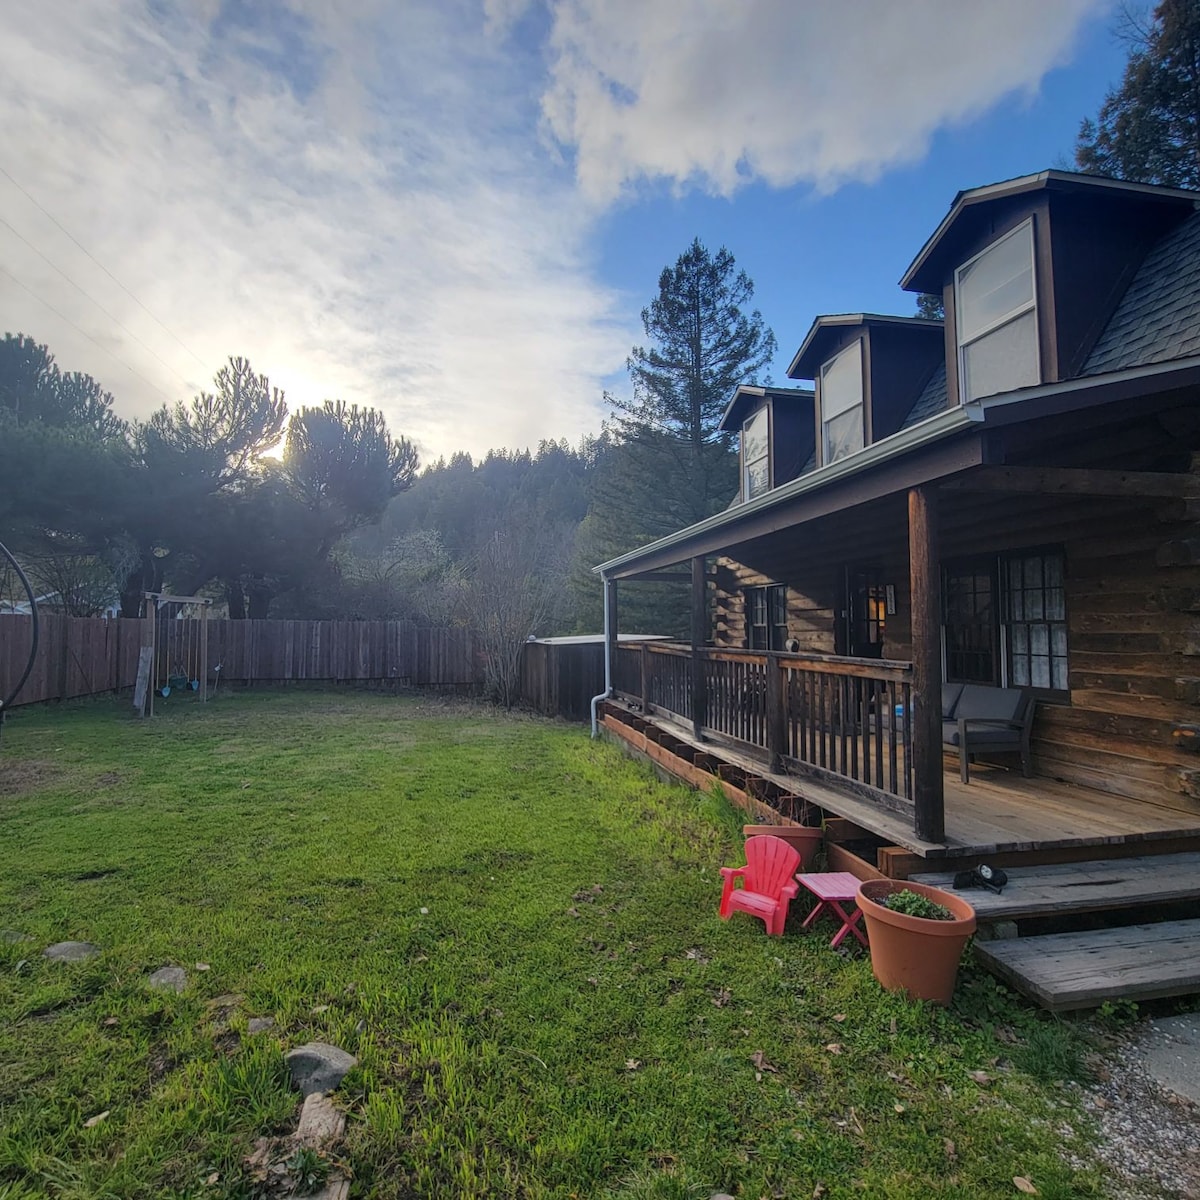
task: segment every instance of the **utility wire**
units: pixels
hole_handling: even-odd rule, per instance
[[[183,382],[189,388],[192,384],[173,366],[164,359],[79,284],[54,263],[49,257],[23,235],[4,217],[0,215],[0,223],[6,227],[20,240],[40,257],[64,279],[74,287],[132,339]]]
[[[168,404],[172,403],[171,398],[164,392],[122,358],[96,340],[93,336],[39,295],[35,291],[9,271],[1,262],[0,271],[45,307],[78,332],[99,349],[128,370],[153,390],[163,397]]]
[[[211,375],[213,373],[211,367],[159,318],[123,283],[102,263],[51,213],[0,164],[0,173],[15,187],[119,287]]]

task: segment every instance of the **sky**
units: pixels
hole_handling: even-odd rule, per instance
[[[603,391],[628,391],[625,362],[661,273],[697,236],[712,250],[725,245],[756,284],[754,302],[780,344],[770,376],[777,384],[816,314],[852,311],[912,313],[915,301],[896,282],[960,189],[1068,163],[1079,126],[1120,78],[1127,51],[1113,35],[1113,0],[339,0],[7,0],[0,50],[0,326],[47,343],[63,369],[88,371],[115,395],[118,413],[135,419],[204,390],[228,355],[243,355],[299,408],[333,398],[377,407],[424,459],[598,433],[606,413]]]

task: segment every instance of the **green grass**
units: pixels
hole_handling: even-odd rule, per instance
[[[0,926],[31,938],[0,945],[0,1199],[255,1195],[241,1162],[259,1136],[286,1133],[298,1114],[281,1053],[307,1039],[338,1042],[360,1060],[338,1094],[350,1117],[344,1155],[358,1197],[706,1197],[720,1189],[741,1197],[975,1197],[1018,1195],[1012,1177],[1027,1176],[1045,1198],[1103,1195],[1101,1176],[1066,1166],[1063,1148],[1087,1160],[1086,1131],[1058,1079],[1079,1067],[1077,1035],[1014,1002],[992,981],[969,970],[948,1013],[880,993],[866,960],[829,951],[830,928],[805,936],[796,914],[784,939],[769,939],[750,917],[718,920],[719,865],[736,861],[740,819],[719,800],[664,783],[582,729],[462,706],[361,693],[224,695],[215,705],[165,704],[154,722],[136,722],[114,703],[17,712],[0,748]],[[93,940],[104,954],[82,965],[50,964],[39,951],[61,939]],[[191,984],[181,996],[148,992],[145,975],[166,963],[188,967]],[[249,1016],[275,1017],[271,1033],[247,1035]]]

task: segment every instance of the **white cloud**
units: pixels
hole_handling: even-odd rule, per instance
[[[1,175],[0,214],[137,336],[136,342],[1,224],[0,323],[47,340],[65,367],[90,371],[116,394],[120,411],[136,416],[202,388],[228,353],[242,353],[286,390],[293,406],[335,396],[375,405],[429,454],[528,443],[597,428],[602,377],[620,367],[633,333],[585,259],[589,219],[568,175],[538,155],[535,102],[506,49],[488,41],[477,13],[444,5],[358,4],[350,16],[323,3],[164,8],[127,0],[88,4],[31,0],[8,14],[0,51],[0,163],[203,360],[203,367]],[[31,297],[12,276],[92,336],[91,342]]]
[[[195,393],[229,354],[245,354],[299,405],[335,396],[377,406],[428,455],[575,435],[599,427],[602,380],[621,370],[645,295],[620,297],[601,284],[589,255],[597,217],[614,198],[644,178],[730,194],[747,179],[830,188],[920,156],[937,127],[966,120],[1014,89],[1031,89],[1067,52],[1081,20],[1108,0],[828,0],[345,0],[186,0],[8,0],[0,51],[0,164],[187,344],[185,349],[1,174],[0,329],[23,330],[49,343],[64,366],[96,374],[129,416]],[[21,240],[24,236],[113,314],[107,317]]]
[[[552,135],[575,151],[580,186],[595,200],[604,204],[642,178],[692,184],[726,195],[753,179],[778,187],[804,183],[828,191],[849,180],[874,181],[889,167],[921,158],[937,128],[970,120],[1011,92],[1034,89],[1047,71],[1064,60],[1085,17],[1110,7],[1110,0],[840,0],[562,0],[554,5],[550,51],[552,78],[542,104]],[[492,0],[500,21],[516,0]]]

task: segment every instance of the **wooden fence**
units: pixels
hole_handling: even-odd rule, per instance
[[[429,628],[393,621],[212,620],[208,622],[208,679],[214,681],[218,664],[220,685],[298,681],[329,682],[393,682],[411,685],[468,688],[479,685],[482,678],[471,633],[464,629]],[[41,639],[33,671],[13,705],[72,698],[130,688],[135,684],[143,621],[131,619],[75,618],[44,614],[41,619]],[[29,616],[0,616],[0,699],[7,695],[24,669],[30,648],[31,620]]]

